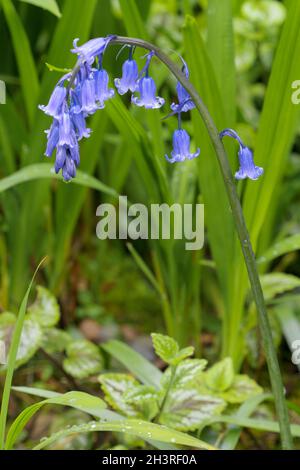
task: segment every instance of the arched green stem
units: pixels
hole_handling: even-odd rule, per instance
[[[196,90],[177,65],[159,48],[141,39],[117,36],[113,36],[108,45],[119,44],[121,45],[126,44],[139,47],[154,52],[156,57],[161,60],[183,86],[190,95],[204,122],[216,153],[235,224],[236,229],[243,254],[254,301],[256,305],[258,316],[258,320],[263,346],[266,357],[271,384],[280,428],[281,440],[283,449],[292,449],[293,445],[287,408],[285,400],[283,383],[278,360],[273,342],[271,330],[269,323],[255,258],[246,224],[227,155],[215,124],[208,110],[198,94]],[[76,75],[79,65],[77,64],[74,70],[74,75]]]

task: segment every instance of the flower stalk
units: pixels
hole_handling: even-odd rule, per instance
[[[288,450],[292,449],[293,445],[288,414],[284,393],[284,388],[278,360],[275,349],[261,285],[255,258],[240,202],[228,158],[217,128],[208,110],[194,87],[186,76],[174,62],[163,52],[157,47],[147,42],[140,39],[117,36],[111,39],[110,44],[127,44],[143,48],[147,50],[154,51],[156,57],[164,63],[189,94],[204,122],[216,153],[235,224],[236,229],[243,254],[254,301],[257,309],[259,327],[261,334],[263,347],[266,357],[271,385],[274,397],[275,405],[279,423],[282,448]]]

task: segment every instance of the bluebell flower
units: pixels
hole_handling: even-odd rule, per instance
[[[235,174],[235,178],[239,180],[247,178],[254,180],[258,179],[264,172],[263,168],[255,165],[253,159],[253,153],[249,148],[245,147],[241,147],[239,151],[239,156],[240,168]]]
[[[77,46],[79,39],[75,39],[73,43],[74,48],[70,51],[78,55],[79,59],[91,65],[94,61],[96,56],[103,54],[109,42],[114,36],[109,36],[105,38],[96,38],[88,41],[81,46]]]
[[[174,112],[178,111],[182,112],[186,112],[195,108],[195,105],[192,100],[189,94],[180,82],[178,80],[176,88],[178,99],[179,104],[173,103],[171,104],[171,108]],[[184,65],[182,69],[182,70],[188,80],[189,77],[189,72],[188,67],[184,60],[182,59]]]
[[[138,65],[134,59],[128,59],[123,63],[122,70],[122,78],[115,78],[114,82],[119,94],[123,95],[129,91],[134,92],[138,86],[137,82],[139,73],[138,72]]]
[[[139,80],[138,87],[140,95],[140,98],[132,96],[132,102],[136,105],[140,107],[144,107],[147,109],[153,109],[160,108],[166,102],[162,97],[156,96],[156,86],[153,78],[149,77],[144,77]]]
[[[54,90],[50,98],[48,105],[44,106],[45,105],[39,105],[39,109],[40,109],[46,114],[56,118],[60,115],[62,107],[63,104],[66,98],[66,93],[67,93],[66,89],[61,82],[54,89]]]
[[[115,93],[114,90],[109,88],[109,76],[106,70],[102,69],[102,66],[100,69],[95,71],[95,93],[96,99],[99,103],[99,108],[104,108],[104,102],[109,99],[113,97]]]
[[[235,131],[231,129],[226,129],[220,133],[220,137],[228,136],[233,138],[237,140],[240,146],[238,155],[239,157],[240,168],[235,174],[235,178],[239,180],[247,178],[254,180],[257,180],[264,172],[263,168],[259,167],[254,164],[253,155],[252,151],[247,147],[243,143],[241,139]]]
[[[177,162],[181,162],[187,159],[190,160],[199,156],[201,150],[198,148],[195,153],[191,153],[190,148],[190,136],[185,130],[181,129],[177,129],[173,135],[173,150],[171,153],[171,158],[168,157],[168,155],[165,156],[168,162],[172,163]]]
[[[154,51],[150,51],[147,55],[147,60],[145,65],[140,75],[141,78],[138,81],[138,90],[140,94],[140,98],[132,96],[131,102],[140,107],[144,107],[147,109],[154,109],[159,108],[164,105],[165,101],[164,99],[156,95],[156,86],[153,78],[149,76],[149,69],[151,60],[154,55]]]

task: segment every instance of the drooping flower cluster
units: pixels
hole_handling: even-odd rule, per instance
[[[240,168],[235,174],[235,178],[239,180],[247,178],[254,180],[257,180],[264,172],[263,168],[259,167],[254,164],[252,151],[244,145],[238,134],[234,130],[230,129],[225,129],[220,133],[220,137],[228,136],[233,138],[238,141],[240,147],[238,155],[239,155]]]
[[[54,118],[51,128],[47,132],[48,141],[45,155],[50,158],[56,148],[55,170],[57,174],[61,169],[64,180],[68,181],[75,177],[80,160],[79,147],[78,143],[83,137],[88,138],[91,131],[86,125],[86,118],[94,113],[99,109],[103,108],[105,101],[114,96],[114,90],[108,87],[109,77],[102,65],[103,55],[110,38],[93,39],[80,47],[77,46],[78,38],[74,42],[74,47],[71,51],[79,56],[78,69],[75,75],[67,74],[57,84],[51,96],[47,106],[40,106],[41,110]],[[92,66],[96,60],[96,67]]]
[[[56,149],[55,173],[61,170],[64,180],[68,181],[76,176],[76,170],[80,162],[79,141],[90,136],[91,131],[86,124],[86,119],[100,109],[105,108],[105,102],[113,97],[115,93],[114,89],[109,87],[109,75],[103,67],[103,60],[105,51],[110,42],[115,36],[110,37],[93,39],[78,47],[78,39],[74,40],[72,52],[78,56],[78,60],[73,72],[64,75],[57,84],[46,106],[41,105],[39,108],[54,119],[50,129],[46,131],[47,137],[47,145],[45,155],[50,158]],[[148,109],[154,109],[161,108],[165,102],[164,98],[157,96],[155,80],[150,76],[149,72],[151,61],[156,52],[150,51],[146,56],[146,63],[140,73],[136,62],[133,57],[133,46],[130,46],[128,59],[122,65],[122,77],[114,80],[115,87],[120,95],[132,92],[131,101],[134,105]],[[193,154],[190,150],[190,135],[181,127],[182,119],[182,114],[194,109],[195,105],[186,89],[178,82],[176,87],[178,99],[178,103],[171,103],[172,115],[178,115],[178,128],[173,135],[173,149],[171,153],[171,158],[165,155],[168,162],[173,163],[193,159],[201,153],[199,148]],[[262,169],[254,165],[251,152],[240,140],[235,131],[227,129],[219,136],[229,135],[237,139],[240,143],[239,155],[241,167],[236,174],[236,178],[241,179],[247,177],[254,179],[258,178],[262,173]],[[186,78],[189,79],[189,71],[186,62],[181,58],[183,64],[182,71]]]

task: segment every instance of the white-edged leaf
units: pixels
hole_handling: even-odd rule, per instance
[[[140,410],[142,415],[145,420],[151,421],[157,414],[159,410],[159,405],[160,393],[154,387],[150,387],[145,385],[140,385],[132,389],[130,389],[124,394],[124,398],[126,402],[133,405],[135,409]]]
[[[160,423],[171,427],[178,430],[195,430],[207,419],[222,412],[226,406],[226,402],[220,398],[208,395],[201,395],[197,389],[191,385],[190,388],[174,388],[170,390],[165,404],[164,409],[159,418]]]
[[[66,371],[71,375],[76,378],[82,379],[94,374],[98,373],[102,370],[103,366],[103,359],[99,349],[96,345],[91,342],[84,339],[80,340],[73,341],[68,345],[66,350],[67,358],[63,362],[63,366]]]
[[[20,341],[17,354],[16,361],[16,367],[18,367],[26,362],[35,354],[39,347],[41,342],[42,335],[42,331],[39,324],[34,320],[29,318],[25,318],[24,322]],[[15,328],[16,320],[15,315],[9,312],[5,312],[0,315],[0,340],[4,342],[5,346],[5,350],[8,351],[10,347],[12,336]]]
[[[51,327],[57,324],[60,318],[60,311],[58,303],[54,295],[47,289],[41,286],[37,286],[37,296],[35,302],[28,308],[27,312],[31,318],[38,322],[42,327]]]
[[[124,415],[133,417],[142,416],[138,412],[133,404],[127,401],[126,402],[126,397],[129,392],[137,389],[140,385],[132,376],[128,374],[116,373],[107,373],[105,374],[101,374],[98,378],[102,389],[105,395],[105,400],[109,403],[112,408],[123,413]]]
[[[191,382],[195,381],[202,376],[203,371],[207,365],[207,361],[203,359],[184,359],[176,368],[174,375],[171,380],[172,372],[172,367],[169,367],[164,373],[161,381],[161,385],[166,389],[172,379],[172,388],[183,388]]]

